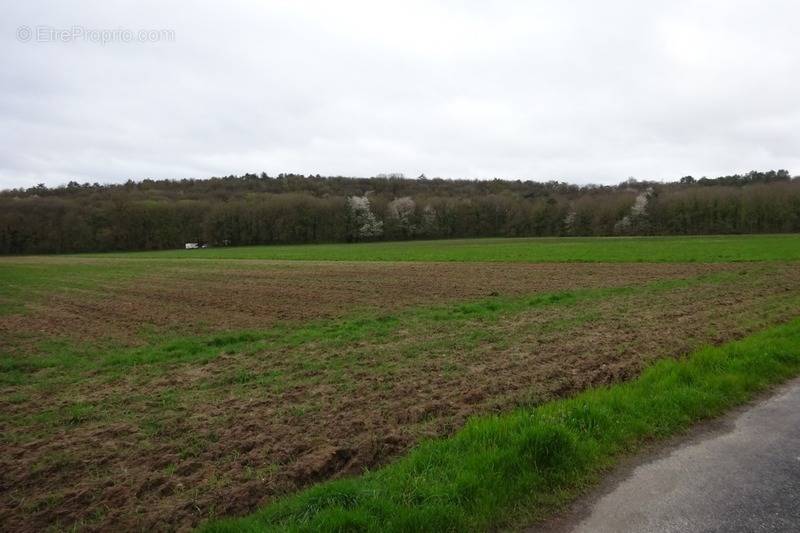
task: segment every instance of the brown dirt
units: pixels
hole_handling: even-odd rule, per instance
[[[705,342],[722,342],[796,316],[800,299],[800,266],[731,265],[714,267],[735,271],[735,279],[587,300],[575,305],[536,306],[495,321],[478,321],[463,329],[447,323],[401,328],[386,338],[368,339],[343,346],[316,343],[249,354],[223,354],[205,364],[172,365],[162,374],[135,367],[121,377],[90,372],[57,388],[7,387],[0,401],[4,438],[0,442],[0,530],[33,531],[56,525],[93,530],[187,530],[207,517],[248,512],[277,496],[323,479],[355,473],[394,458],[424,437],[451,434],[471,415],[506,410],[518,405],[533,404],[595,385],[630,378],[655,358],[684,353]],[[281,281],[267,282],[274,273],[253,272],[251,291],[262,285],[274,287],[249,301],[249,310],[283,310],[295,319],[335,315],[346,311],[337,298],[356,292],[347,302],[375,306],[387,297],[387,308],[453,297],[468,299],[494,292],[517,294],[589,286],[623,285],[702,272],[711,267],[666,265],[484,265],[400,266],[366,265],[354,275],[352,266],[338,265],[330,270],[318,265],[282,273]],[[57,423],[36,421],[36,414],[47,410],[62,413],[78,401],[98,406],[97,417]],[[212,303],[214,311],[243,312],[235,298],[219,295],[224,303]],[[200,289],[180,306],[207,299],[208,289]],[[298,300],[314,307],[309,315],[295,314]],[[270,379],[230,380],[242,372]],[[350,280],[350,292],[329,287]],[[315,300],[301,299],[315,288],[319,294]],[[204,282],[225,288],[223,281],[210,279]],[[139,289],[127,287],[122,293],[137,295]],[[214,327],[226,327],[226,320],[214,323]],[[276,318],[261,317],[262,325]]]
[[[734,268],[724,264],[561,264],[469,263],[377,263],[238,261],[234,263],[218,261],[213,269],[204,264],[168,268],[161,266],[154,272],[125,282],[104,283],[94,290],[59,290],[57,286],[45,297],[26,304],[26,313],[0,316],[0,351],[5,341],[16,344],[26,338],[28,345],[40,338],[64,337],[74,340],[91,341],[102,340],[128,344],[142,343],[142,330],[191,334],[267,327],[278,322],[307,320],[339,316],[358,310],[390,311],[410,306],[483,298],[494,295],[519,295],[597,287],[610,287],[641,284],[657,279],[677,279]],[[81,263],[103,265],[114,260],[79,259]]]

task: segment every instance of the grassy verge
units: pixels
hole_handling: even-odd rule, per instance
[[[499,416],[476,418],[451,438],[425,442],[406,457],[387,467],[358,477],[324,483],[279,501],[247,517],[210,522],[201,529],[207,532],[246,531],[457,531],[514,525],[546,516],[590,484],[622,454],[636,450],[645,442],[679,432],[698,420],[720,414],[732,406],[743,403],[760,390],[800,373],[800,319],[721,347],[701,349],[682,361],[666,360],[657,363],[632,382],[588,391],[575,397]]]

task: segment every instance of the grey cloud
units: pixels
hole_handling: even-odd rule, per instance
[[[0,188],[80,180],[120,181],[129,178],[203,177],[264,170],[365,176],[391,171],[442,177],[564,179],[576,182],[613,182],[632,176],[665,180],[686,174],[715,175],[758,168],[798,169],[800,157],[800,100],[795,95],[800,76],[799,4],[791,1],[594,2],[587,0],[562,2],[177,2],[26,2],[6,7],[0,28]],[[174,43],[56,43],[18,42],[15,31],[20,26],[174,29]]]

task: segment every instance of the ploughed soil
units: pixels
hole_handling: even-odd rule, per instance
[[[180,329],[185,321],[202,331],[255,328],[283,321],[339,316],[353,309],[372,308],[390,312],[404,306],[591,287],[636,286],[640,288],[580,300],[511,310],[495,319],[421,322],[401,319],[385,334],[336,340],[315,340],[221,354],[207,362],[142,365],[115,372],[103,370],[41,370],[29,381],[3,385],[0,406],[0,530],[37,531],[50,527],[92,530],[187,530],[209,517],[249,512],[279,496],[324,479],[353,474],[388,462],[424,438],[452,434],[470,416],[534,404],[592,386],[627,379],[658,357],[681,355],[702,344],[723,342],[797,316],[800,302],[800,265],[651,265],[313,264],[262,269],[252,265],[218,274],[198,271],[110,288],[108,296],[92,296],[90,303],[71,300],[74,294],[53,294],[25,316],[45,333],[92,340],[106,328],[133,343],[137,336],[125,330],[143,323]],[[720,270],[723,276],[645,288],[644,282],[691,277]],[[22,317],[3,317],[5,328]],[[114,300],[128,303],[115,312]]]
[[[359,310],[386,312],[404,307],[483,298],[494,295],[520,295],[598,287],[612,287],[640,284],[659,279],[676,279],[734,268],[725,264],[583,264],[310,262],[194,260],[190,262],[153,262],[153,269],[140,271],[130,280],[99,281],[92,288],[68,289],[56,285],[45,293],[24,302],[25,312],[0,316],[0,344],[27,339],[29,344],[43,338],[64,337],[81,341],[109,340],[129,344],[142,344],[142,331],[199,334],[230,330],[257,329],[288,321],[300,322],[343,315]],[[131,264],[130,260],[100,259],[42,258],[53,268],[58,268],[59,260],[97,266]]]

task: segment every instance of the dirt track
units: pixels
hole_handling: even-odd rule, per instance
[[[365,264],[362,270],[343,265],[228,272],[222,280],[206,273],[181,281],[194,291],[161,292],[156,285],[117,288],[115,293],[131,301],[130,313],[110,315],[110,323],[120,332],[136,320],[188,320],[193,327],[226,328],[244,319],[247,327],[343,314],[349,309],[374,306],[395,309],[409,305],[503,294],[525,294],[587,287],[628,285],[723,269],[736,273],[726,281],[615,295],[568,306],[535,307],[494,321],[473,323],[459,329],[433,325],[400,326],[388,336],[338,347],[316,343],[256,353],[225,353],[205,364],[170,365],[168,372],[152,374],[143,369],[119,377],[93,373],[53,391],[19,387],[4,389],[0,406],[4,412],[0,488],[0,522],[5,530],[32,531],[54,524],[79,524],[86,529],[187,529],[209,516],[247,512],[279,495],[317,481],[379,465],[403,452],[423,437],[450,434],[472,414],[499,411],[633,376],[654,358],[684,353],[701,343],[724,341],[797,315],[800,294],[800,270],[797,266],[725,265],[431,265],[389,266]],[[37,320],[60,333],[65,320],[84,337],[91,334],[110,302],[101,298],[85,306],[63,300],[50,319],[42,313]],[[101,415],[57,425],[36,420],[41,411],[63,412],[77,401],[98,406]],[[142,310],[149,294],[151,313]],[[226,311],[232,316],[208,323]],[[10,400],[24,392],[26,401]]]

